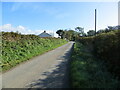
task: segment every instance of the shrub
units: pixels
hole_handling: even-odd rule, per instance
[[[98,59],[95,58],[89,50],[87,52],[87,47],[86,47],[79,43],[76,43],[74,47],[74,50],[72,54],[72,60],[70,64],[70,77],[71,87],[74,88],[120,88],[119,83],[120,85],[120,83],[112,74],[107,71],[107,67],[105,65],[104,61],[102,61]]]
[[[79,38],[79,41],[85,45],[88,45],[86,46],[90,47],[91,51],[93,51],[94,55],[101,59],[102,60],[103,60],[108,64],[107,66],[109,67],[109,71],[114,74],[118,76],[119,78],[120,76],[120,66],[119,68],[120,64],[120,30],[117,30],[113,31],[106,33],[99,34],[96,36],[84,38]]]
[[[51,50],[60,46],[68,42],[62,39],[52,38],[41,38],[35,35],[22,35],[17,33],[9,32],[3,32],[2,35],[2,63],[0,64],[2,68],[3,71],[10,69],[12,67],[16,66],[18,64],[31,58],[38,55],[50,50]]]

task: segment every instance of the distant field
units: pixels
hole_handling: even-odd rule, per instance
[[[3,71],[9,70],[11,68],[24,61],[28,60],[33,57],[44,53],[48,51],[58,47],[68,42],[64,40],[59,38],[41,38],[35,35],[22,35],[17,33],[9,32],[2,32],[2,63],[0,65],[1,66]]]

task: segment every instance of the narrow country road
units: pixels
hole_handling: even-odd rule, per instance
[[[13,69],[9,71],[5,72],[7,73],[2,74],[2,88],[67,88],[69,87],[68,82],[68,78],[67,74],[68,65],[67,65],[68,63],[72,48],[73,44],[73,42],[70,42],[60,47],[46,53],[42,55],[38,56],[35,57],[28,61],[24,63],[19,65]]]

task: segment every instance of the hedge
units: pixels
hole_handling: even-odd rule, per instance
[[[41,54],[48,51],[58,47],[68,42],[64,40],[59,38],[40,38],[39,36],[33,35],[22,35],[17,33],[11,32],[2,32],[2,63],[0,64],[2,68],[3,71],[9,70],[12,66],[13,67],[22,62],[28,60],[33,57]]]
[[[109,71],[113,74],[119,77],[120,79],[120,30],[116,30],[114,31],[113,31],[106,33],[99,34],[95,36],[89,37],[85,37],[79,38],[79,42],[83,43],[83,44],[88,46],[88,47],[94,54],[94,55],[102,60],[104,60],[107,64],[108,68],[109,66]]]

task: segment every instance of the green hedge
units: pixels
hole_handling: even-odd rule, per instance
[[[110,31],[112,32],[99,34],[97,36],[89,37],[79,38],[79,41],[85,45],[87,45],[92,52],[93,50],[94,55],[101,59],[102,60],[104,60],[107,64],[109,68],[109,71],[114,74],[120,77],[120,30],[116,30],[114,31]]]
[[[4,33],[3,31],[2,36],[2,61],[1,66],[3,71],[10,69],[12,67],[13,67],[22,62],[28,60],[33,57],[41,54],[48,51],[58,47],[68,42],[66,41],[61,39],[53,38],[41,38],[37,36],[33,35],[23,35],[11,32],[10,33],[8,32]]]
[[[112,74],[107,71],[107,67],[105,65],[104,61],[102,61],[98,59],[96,59],[88,49],[88,48],[80,43],[76,43],[74,47],[74,52],[73,50],[70,66],[70,83],[72,88],[120,88],[119,83],[120,85],[120,83]]]

